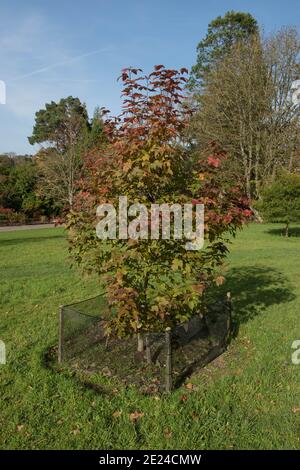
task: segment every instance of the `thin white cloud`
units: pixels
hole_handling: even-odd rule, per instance
[[[0,55],[1,73],[0,80],[6,81],[7,96],[6,105],[1,107],[0,146],[2,151],[24,148],[33,151],[27,142],[27,135],[30,135],[34,121],[35,112],[45,106],[45,103],[58,100],[69,95],[78,96],[82,101],[87,103],[90,113],[98,102],[106,106],[107,92],[103,93],[103,75],[95,76],[92,62],[98,62],[97,54],[105,56],[101,62],[105,64],[108,57],[114,56],[115,50],[114,46],[104,44],[101,48],[97,49],[98,44],[94,44],[95,50],[89,50],[80,54],[74,47],[74,42],[70,42],[66,32],[59,29],[58,25],[37,12],[28,12],[27,16],[11,15],[1,19],[4,26],[0,32]]]
[[[94,55],[101,53],[107,52],[110,50],[107,48],[103,48],[96,50],[85,53],[74,57],[70,57],[70,58],[60,62],[55,63],[33,71],[14,78],[12,79],[13,81],[18,80],[24,79],[30,77],[61,67],[63,67],[77,61],[88,57]]]
[[[1,51],[9,54],[16,53],[28,53],[32,52],[34,44],[38,44],[38,40],[45,31],[46,28],[43,16],[37,13],[30,13],[20,21],[16,21],[12,22],[13,17],[6,17],[4,22],[2,20],[2,32],[0,38],[0,45]]]

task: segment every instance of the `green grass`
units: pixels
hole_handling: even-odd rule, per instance
[[[292,342],[300,337],[300,237],[283,238],[274,230],[274,226],[252,225],[243,231],[233,243],[228,268],[228,279],[223,289],[232,291],[235,305],[236,335],[227,353],[192,378],[193,390],[181,388],[168,397],[145,397],[138,390],[119,387],[111,394],[87,389],[69,375],[55,372],[45,366],[44,358],[45,350],[57,342],[57,309],[60,304],[91,297],[101,290],[96,278],[83,279],[79,272],[69,267],[66,239],[62,229],[47,229],[0,233],[1,292],[0,337],[7,345],[7,365],[0,365],[0,448],[5,449],[198,449],[300,448],[300,367],[291,364]],[[130,419],[130,414],[137,411],[145,414],[133,423]],[[112,415],[121,410],[120,416]]]

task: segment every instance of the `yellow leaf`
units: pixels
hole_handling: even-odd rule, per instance
[[[174,259],[172,263],[172,269],[175,271],[181,268],[182,268],[182,260],[178,259]]]
[[[167,429],[164,431],[165,438],[166,437],[168,439],[170,439],[172,436],[172,431],[171,431]]]
[[[133,161],[129,160],[123,165],[123,170],[126,174],[132,167],[132,162]]]
[[[79,428],[78,427],[71,431],[71,435],[72,434],[76,435],[81,433],[79,432],[81,432]]]
[[[131,422],[136,422],[136,421],[144,416],[144,413],[143,412],[139,412],[135,411],[135,412],[129,414],[129,418]]]
[[[185,386],[186,389],[191,390],[194,388],[193,384],[191,383],[186,383]]]
[[[215,280],[216,285],[219,286],[223,284],[225,280],[226,279],[222,276],[218,276]]]

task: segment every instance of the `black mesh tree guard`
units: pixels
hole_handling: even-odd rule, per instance
[[[231,334],[231,321],[232,311],[230,293],[224,301],[219,301],[209,307],[205,316],[194,316],[187,322],[159,332],[143,332],[144,352],[137,352],[137,334],[123,339],[105,336],[105,319],[103,315],[105,304],[105,298],[103,294],[84,301],[60,307],[59,316],[59,336],[58,361],[78,370],[89,373],[98,373],[111,378],[117,378],[127,385],[134,384],[147,393],[162,391],[168,392],[180,385],[193,371],[206,365],[226,350]]]

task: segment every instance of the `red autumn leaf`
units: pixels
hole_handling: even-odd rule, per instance
[[[233,219],[234,218],[230,215],[228,214],[223,217],[223,221],[226,223],[231,223]]]
[[[243,211],[243,215],[245,215],[247,217],[253,216],[251,215],[253,214],[251,210],[247,209],[246,209],[244,210]]]
[[[215,168],[218,168],[220,164],[220,159],[213,156],[209,156],[207,160],[209,165]]]

